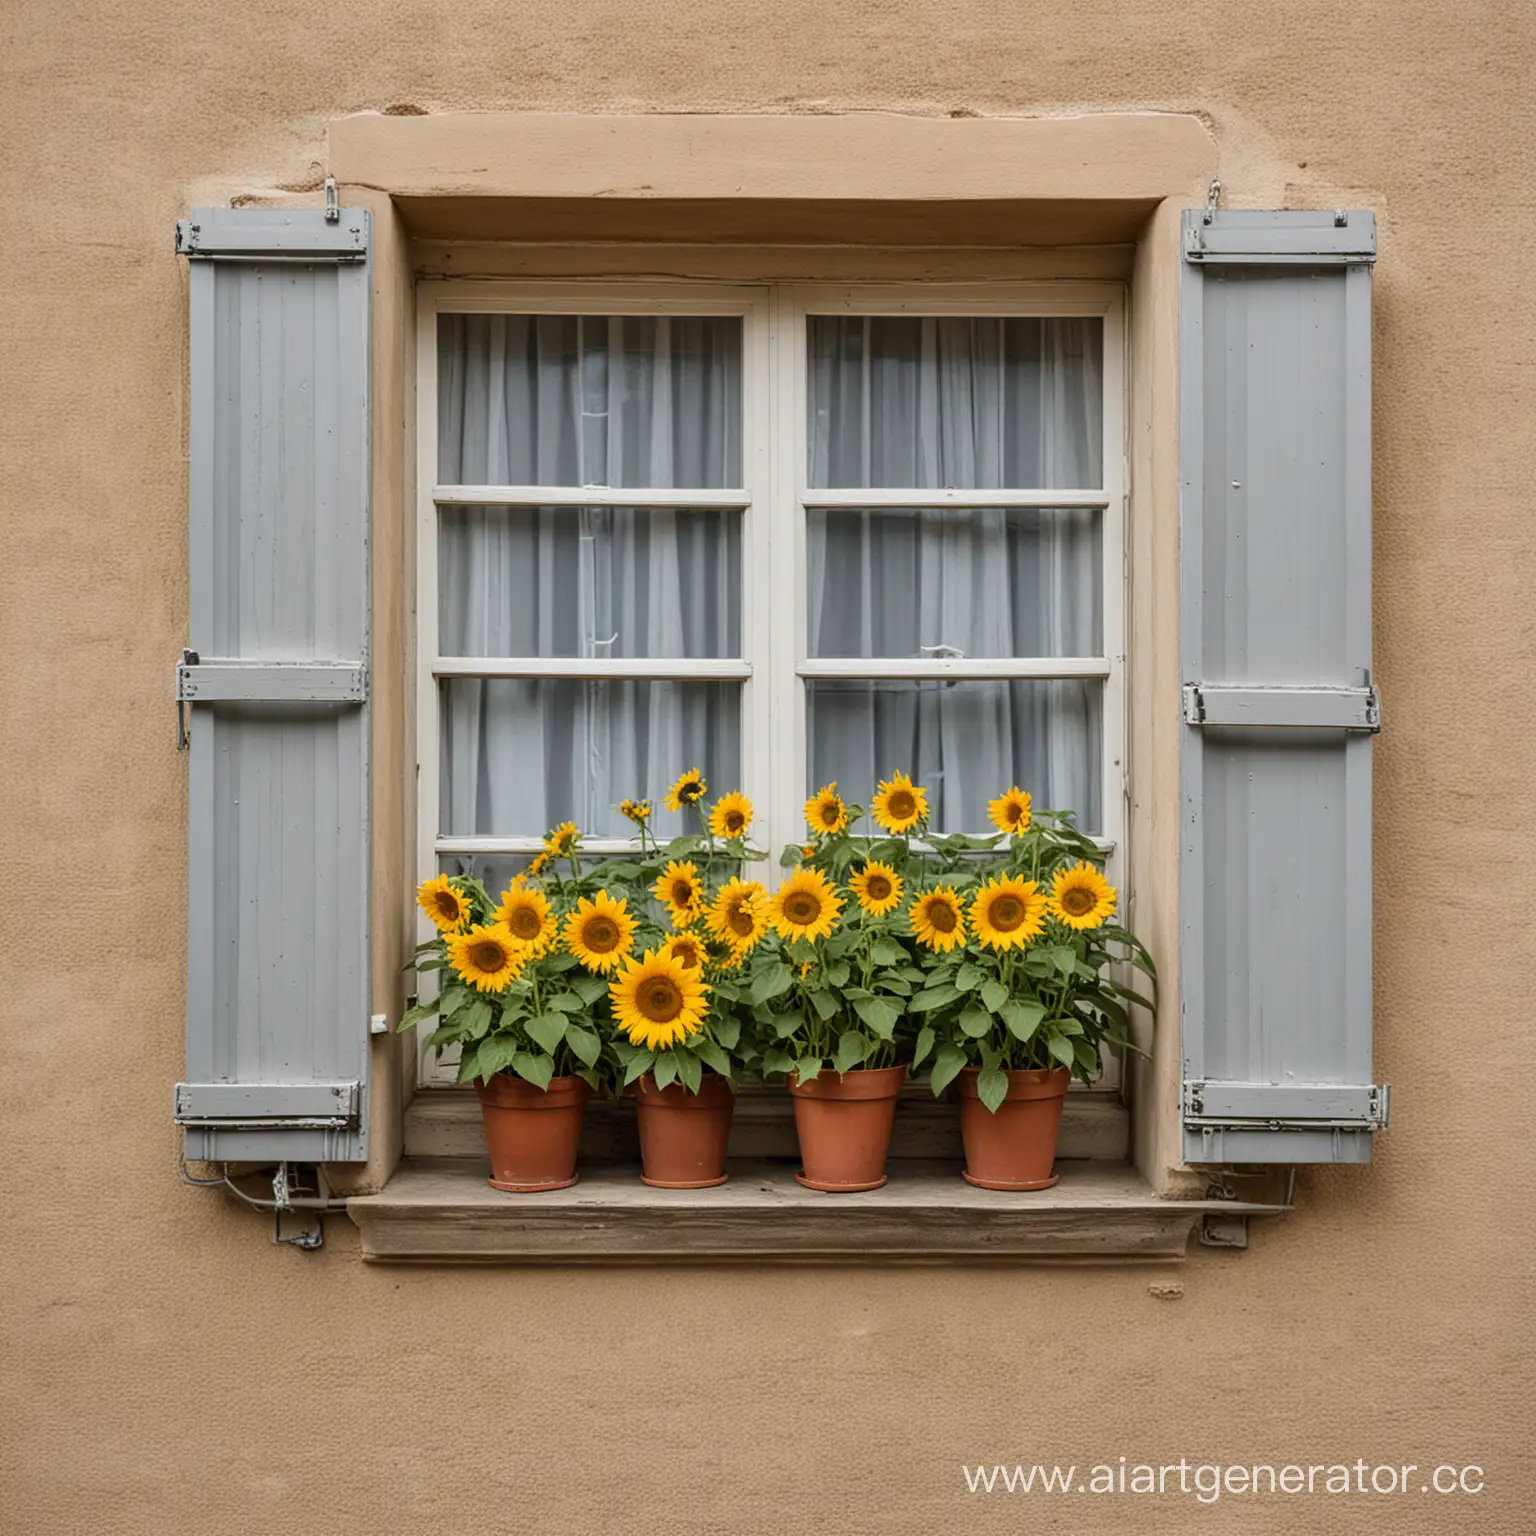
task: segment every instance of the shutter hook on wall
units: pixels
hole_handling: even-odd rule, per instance
[[[339,223],[340,219],[339,193],[335,178],[328,176],[324,182],[324,193],[325,201],[324,218],[327,223]]]
[[[1208,187],[1203,218],[1203,222],[1208,225],[1212,223],[1221,197],[1221,184],[1219,180],[1213,178]]]

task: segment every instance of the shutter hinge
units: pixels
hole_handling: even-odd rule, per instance
[[[334,177],[326,176],[324,183],[324,216],[327,223],[340,223],[340,211],[338,187]]]
[[[1387,1127],[1389,1114],[1389,1085],[1287,1084],[1256,1084],[1193,1080],[1184,1082],[1184,1121],[1187,1128],[1202,1130],[1247,1130],[1308,1131],[1334,1129],[1373,1132]]]
[[[1183,722],[1194,727],[1333,729],[1379,733],[1381,723],[1379,697],[1373,684],[1352,688],[1316,687],[1248,687],[1188,682],[1182,685]]]

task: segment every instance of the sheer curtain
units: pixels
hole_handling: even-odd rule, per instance
[[[931,489],[1081,489],[1102,484],[1102,322],[1097,319],[826,317],[810,319],[810,486]],[[1102,653],[1101,513],[1079,509],[814,510],[808,514],[808,655],[845,658],[1090,656]],[[1017,681],[940,683],[876,680],[813,683],[809,688],[809,771],[815,785],[837,778],[845,793],[866,803],[878,778],[903,769],[929,789],[935,827],[982,831],[989,797],[1017,781],[1043,806],[1074,810],[1090,830],[1100,819],[1101,685],[1095,682]]]
[[[444,484],[635,488],[729,488],[741,486],[741,322],[733,318],[496,315],[439,316],[439,481]],[[523,507],[442,508],[439,525],[439,648],[445,656],[728,658],[740,654],[740,513],[728,511]],[[596,835],[629,835],[613,807],[626,795],[660,797],[674,776],[695,764],[722,787],[739,779],[739,687],[714,682],[461,679],[442,683],[441,828],[446,835],[537,834],[568,816]],[[681,830],[681,820],[661,813],[662,831]]]

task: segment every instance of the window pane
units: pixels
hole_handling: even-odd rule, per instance
[[[641,682],[452,678],[441,685],[440,819],[444,835],[539,835],[566,818],[594,836],[627,837],[634,829],[615,809],[623,798],[650,798],[657,809],[653,825],[664,839],[698,827],[661,806],[667,790],[678,775],[696,766],[705,773],[712,795],[740,785],[740,685],[731,683]]]
[[[808,511],[808,655],[815,657],[933,657],[1094,656],[1102,649],[1102,575],[1101,514],[1092,510],[964,509],[853,511]]]
[[[741,513],[733,511],[572,508],[443,507],[439,514],[439,630],[441,655],[466,656],[633,657],[719,658],[740,655]]]
[[[868,806],[877,782],[900,769],[928,790],[932,828],[947,832],[987,832],[987,802],[1017,782],[1043,808],[1074,811],[1083,830],[1096,833],[1101,825],[1102,684],[1096,681],[919,682],[838,680],[808,683],[808,768],[811,787],[835,780],[846,798]]]
[[[444,314],[439,316],[439,482],[449,484],[513,484],[661,488],[739,488],[742,484],[742,323],[739,317]]]
[[[809,484],[814,487],[958,488],[1096,488],[1102,484],[1103,321],[1098,318],[811,316],[809,322]]]

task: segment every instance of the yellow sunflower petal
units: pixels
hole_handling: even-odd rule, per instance
[[[761,883],[735,877],[723,886],[704,915],[708,930],[713,937],[733,947],[748,951],[761,939],[768,926],[768,895]]]
[[[823,787],[805,803],[804,813],[807,824],[816,834],[830,834],[843,830],[847,824],[846,806],[837,792],[837,785],[834,781]]]
[[[925,947],[942,952],[963,946],[966,941],[964,912],[959,896],[953,887],[941,886],[920,894],[913,902],[909,914],[909,920],[914,935]]]
[[[709,821],[710,832],[714,837],[728,840],[744,837],[749,829],[754,815],[753,803],[742,793],[734,791],[721,797],[712,809]]]
[[[693,768],[678,777],[669,791],[665,802],[668,809],[675,812],[697,803],[707,792],[707,782],[697,768]]]
[[[787,877],[770,901],[769,916],[775,929],[783,938],[813,941],[830,935],[842,909],[842,901],[821,871],[801,866]]]
[[[508,931],[515,941],[538,954],[545,952],[553,943],[558,931],[558,924],[552,913],[549,901],[541,889],[515,883],[503,894],[495,920]]]
[[[901,902],[904,886],[902,878],[890,865],[879,861],[869,861],[849,881],[862,909],[871,915],[883,915],[893,910]]]
[[[576,909],[566,917],[563,933],[565,945],[588,969],[601,974],[610,973],[631,955],[636,923],[623,898],[613,899],[605,888],[592,898],[580,898]]]
[[[1069,868],[1059,869],[1053,878],[1052,889],[1047,904],[1048,915],[1069,927],[1081,931],[1098,927],[1115,915],[1117,892],[1105,879],[1100,871],[1087,863],[1081,862]]]
[[[926,791],[914,785],[905,773],[895,773],[889,781],[881,781],[872,804],[872,814],[876,822],[887,831],[898,834],[907,832],[926,820],[929,813]]]
[[[999,831],[1013,836],[1028,830],[1032,818],[1032,803],[1030,795],[1014,785],[998,797],[989,802],[989,818]]]
[[[673,926],[680,929],[690,927],[703,911],[703,890],[696,865],[692,861],[680,862],[674,860],[669,863],[651,887],[651,892],[657,902],[666,907]]]
[[[1035,882],[1016,876],[1005,877],[999,876],[983,884],[973,898],[970,909],[971,925],[980,945],[999,951],[1025,946],[1042,932],[1046,913],[1046,897]]]
[[[610,985],[609,994],[615,1018],[632,1043],[656,1050],[667,1049],[686,1040],[701,1028],[708,1005],[709,989],[698,972],[685,966],[680,960],[655,952],[648,952],[639,960],[630,959]]]
[[[459,931],[469,919],[471,910],[468,898],[456,889],[447,875],[440,875],[422,882],[417,894],[417,904],[442,934],[450,934]]]
[[[499,924],[475,926],[467,932],[453,935],[448,942],[449,963],[458,976],[481,992],[500,993],[520,974],[526,960],[526,953]]]

